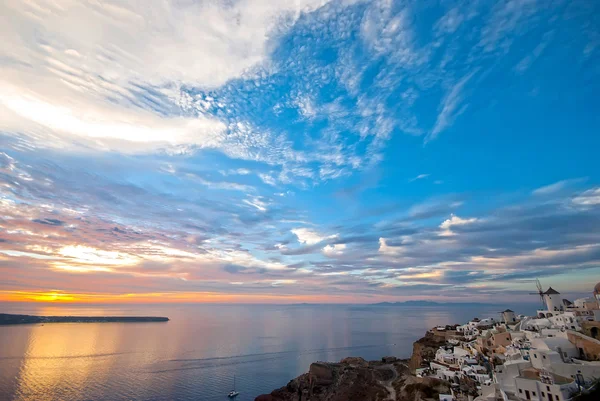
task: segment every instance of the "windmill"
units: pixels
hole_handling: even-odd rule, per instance
[[[536,293],[528,293],[531,295],[539,295],[542,303],[542,306],[545,307],[544,296],[544,292],[541,284],[539,280],[540,279],[536,279],[536,286],[538,290],[538,292]]]

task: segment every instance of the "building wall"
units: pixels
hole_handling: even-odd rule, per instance
[[[544,296],[548,310],[553,312],[563,310],[564,308],[561,295],[559,294],[550,294],[548,295],[544,295]]]
[[[493,335],[492,338],[492,342],[493,346],[503,346],[505,347],[511,345],[512,342],[510,333],[506,332],[501,332],[503,333],[498,333]]]
[[[539,350],[531,349],[530,352],[530,360],[533,366],[538,369],[545,369],[549,368],[552,364],[557,363],[562,363],[563,361],[561,357],[558,353],[554,351],[544,350]]]
[[[529,391],[530,395],[530,400],[541,401],[549,401],[548,394],[551,394],[552,401],[565,401],[569,400],[570,394],[576,388],[571,385],[565,385],[563,386],[546,384],[538,381],[520,378],[515,379],[517,389],[516,396],[523,400],[527,400],[526,391]]]
[[[527,391],[529,391],[530,396],[529,400],[540,400],[540,395],[537,386],[537,382],[533,380],[524,379],[520,378],[515,378],[516,392],[516,396],[523,400],[527,400]]]
[[[582,322],[582,333],[590,337],[600,340],[600,322],[595,321],[593,322]]]
[[[517,320],[514,312],[503,312],[502,317],[503,315],[503,319],[506,324],[511,324],[516,322]]]
[[[571,331],[568,331],[568,338],[570,342],[574,344],[579,351],[579,357],[582,359],[596,361],[600,360],[600,341],[587,336],[583,334]]]
[[[530,367],[531,363],[527,361],[523,361],[523,362],[507,364],[508,365],[501,365],[496,367],[495,377],[497,382],[498,382],[503,390],[509,392],[516,394],[517,392],[515,378],[520,375],[520,370]]]
[[[575,375],[580,371],[584,378],[588,382],[596,378],[600,378],[600,365],[584,365],[569,363],[564,363],[554,363],[547,369],[558,375],[565,377],[570,377],[575,378]]]

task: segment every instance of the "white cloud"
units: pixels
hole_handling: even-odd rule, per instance
[[[341,256],[346,248],[346,244],[335,244],[333,245],[327,245],[323,247],[322,251],[324,255],[330,257]]]
[[[225,171],[221,171],[221,174],[224,175],[247,175],[251,174],[251,171],[249,169],[243,168],[239,168],[237,169],[232,169]]]
[[[296,99],[295,103],[299,110],[302,115],[307,119],[313,119],[317,113],[315,105],[312,99],[307,96],[303,96]]]
[[[456,225],[464,225],[476,222],[479,220],[476,218],[470,218],[466,219],[460,218],[461,217],[455,215],[451,215],[451,217],[440,224],[440,228],[444,229],[448,229]]]
[[[455,84],[452,87],[443,100],[440,106],[440,110],[435,124],[431,132],[426,138],[426,142],[430,141],[436,138],[438,134],[450,126],[458,116],[464,112],[466,108],[464,105],[460,108],[463,97],[462,92],[464,87],[474,74],[474,71],[465,76]]]
[[[250,199],[244,199],[243,202],[244,203],[257,209],[262,212],[266,212],[268,210],[267,208],[268,204],[261,199],[263,198],[252,196],[254,197],[250,197]]]
[[[283,24],[293,24],[303,11],[312,11],[326,4],[326,0],[306,0],[274,2],[266,0],[244,0],[227,3],[220,2],[164,1],[157,2],[109,1],[104,2],[72,0],[27,2],[18,0],[4,1],[1,10],[5,52],[17,63],[49,68],[54,60],[66,69],[100,74],[108,79],[118,77],[121,82],[143,81],[159,85],[164,83],[181,82],[208,87],[220,86],[230,79],[239,77],[255,66],[265,61],[268,55],[267,44],[271,33]]]
[[[186,173],[185,177],[190,180],[205,186],[212,189],[227,190],[239,191],[247,193],[250,192],[254,192],[255,188],[250,186],[236,183],[232,182],[228,182],[210,181],[203,178],[197,175],[190,173]]]
[[[259,173],[258,175],[261,180],[266,184],[274,186],[278,183],[277,182],[276,178],[269,174]]]
[[[52,101],[44,99],[33,93],[24,91],[20,88],[0,81],[0,105],[5,107],[3,114],[0,110],[0,117],[12,114],[13,118],[7,118],[0,124],[0,128],[11,131],[22,131],[24,127],[47,129],[56,134],[63,134],[71,139],[86,140],[91,144],[98,140],[107,140],[107,144],[112,142],[132,142],[135,149],[143,149],[148,146],[190,144],[206,147],[217,147],[224,139],[225,124],[218,121],[202,117],[196,118],[161,118],[155,114],[138,109],[134,112],[113,105],[87,104],[89,108],[83,112],[74,104],[56,104]]]
[[[582,206],[591,206],[600,205],[600,188],[596,188],[585,191],[579,195],[573,198],[572,202],[577,205]]]
[[[277,286],[294,284],[298,281],[297,280],[289,279],[284,279],[280,280],[274,280],[271,282],[271,286],[277,287]]]
[[[450,218],[442,222],[439,227],[443,230],[439,235],[446,236],[451,236],[455,234],[451,230],[452,226],[457,226],[470,224],[480,221],[476,218],[472,218],[464,219],[452,214]]]
[[[151,2],[63,0],[59,2],[44,0],[34,2],[10,0],[0,3],[0,35],[3,39],[0,55],[0,130],[24,135],[37,146],[80,146],[125,152],[143,152],[172,146],[222,149],[228,156],[249,159],[261,158],[249,146],[260,146],[261,137],[248,139],[249,131],[239,127],[230,127],[215,119],[203,118],[164,117],[179,113],[179,102],[182,106],[194,100],[180,92],[181,85],[207,88],[220,86],[231,79],[256,74],[256,68],[268,68],[268,42],[296,21],[302,13],[314,10],[325,4],[327,0],[302,0],[291,2],[273,2],[265,0],[243,0],[231,3],[156,1]],[[210,107],[212,102],[206,98],[203,105]]]
[[[313,245],[327,239],[332,239],[337,237],[337,234],[326,236],[309,229],[305,228],[296,228],[291,230],[292,233],[297,236],[299,242],[308,245]]]
[[[386,239],[382,237],[380,238],[379,239],[379,246],[378,251],[383,254],[386,255],[397,255],[403,252],[405,248],[398,246],[392,246],[388,245]]]
[[[449,34],[454,33],[465,19],[465,16],[461,12],[458,7],[457,7],[450,10],[442,17],[437,21],[435,25],[436,33],[439,35]]]

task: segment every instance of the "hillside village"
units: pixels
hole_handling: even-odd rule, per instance
[[[538,289],[544,306],[533,316],[520,315],[509,309],[500,312],[498,317],[476,318],[462,325],[436,327],[415,344],[411,367],[418,377],[435,377],[452,383],[452,395],[446,396],[448,400],[491,401],[521,400],[528,401],[566,401],[575,399],[578,394],[596,391],[600,374],[600,282],[593,288],[593,296],[572,301],[562,298],[560,293],[551,287],[544,291],[539,284]]]

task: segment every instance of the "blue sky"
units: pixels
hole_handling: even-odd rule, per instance
[[[600,145],[600,6],[589,1],[345,1],[307,0],[280,2],[246,1],[120,2],[6,2],[0,6],[0,31],[6,39],[0,48],[0,202],[0,262],[2,299],[37,299],[36,294],[52,293],[86,301],[152,300],[242,302],[369,302],[412,299],[463,300],[529,299],[535,277],[573,297],[587,295],[600,279],[600,191],[597,162]]]

